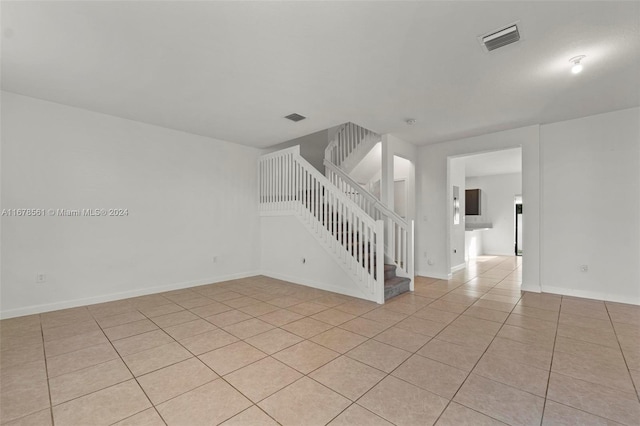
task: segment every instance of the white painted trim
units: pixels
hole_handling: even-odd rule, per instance
[[[155,287],[150,287],[142,289],[80,299],[76,299],[48,304],[43,304],[8,310],[0,312],[0,319],[4,319],[58,310],[119,300],[169,291],[217,283],[230,280],[250,277],[260,275],[260,271],[248,271],[248,272],[233,274],[206,279],[202,279],[178,283]]]
[[[417,271],[415,276],[421,276],[429,278],[434,278],[442,280],[449,280],[453,277],[451,273],[447,274],[442,274],[438,273],[421,271]]]
[[[466,268],[466,262],[465,262],[452,267],[451,270],[451,272],[452,274],[458,271],[462,270]]]
[[[543,286],[542,291],[544,293],[548,293],[569,296],[614,302],[627,304],[640,305],[640,297],[635,298],[635,299],[623,297],[602,292],[597,292],[585,290],[568,289],[566,288],[551,286]]]
[[[540,285],[536,283],[534,284],[521,283],[521,290],[524,291],[535,293],[541,293],[540,286]]]
[[[333,286],[328,284],[306,279],[302,280],[295,277],[266,270],[262,270],[260,274],[268,277],[286,281],[297,284],[312,288],[329,291],[353,297],[364,300],[368,300],[376,302],[375,297],[369,298],[363,297],[363,293],[351,291],[347,288]]]

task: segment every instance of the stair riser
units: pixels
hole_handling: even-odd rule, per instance
[[[407,281],[400,284],[394,286],[386,287],[384,292],[385,294],[385,300],[387,300],[391,298],[399,295],[406,292],[410,291],[410,281]]]

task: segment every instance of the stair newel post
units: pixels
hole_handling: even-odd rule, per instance
[[[376,252],[375,250],[376,262],[375,266],[376,270],[375,290],[376,300],[377,304],[384,304],[384,222],[380,220],[375,221],[376,247]]]

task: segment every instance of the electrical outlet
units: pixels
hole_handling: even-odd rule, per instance
[[[580,271],[583,272],[588,272],[588,265],[580,265]]]
[[[35,282],[39,284],[44,283],[47,281],[47,277],[46,274],[42,273],[37,273],[36,276]]]
[[[427,264],[431,266],[435,263],[433,261],[432,259],[428,259]]]

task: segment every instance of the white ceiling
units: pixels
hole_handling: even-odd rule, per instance
[[[640,2],[480,2],[187,2],[183,1],[91,2],[2,2],[2,86],[5,90],[153,124],[258,147],[268,146],[350,121],[380,133],[391,133],[415,144],[426,144],[531,124],[555,121],[640,105]],[[522,42],[485,54],[476,37],[519,20]],[[586,54],[584,73],[577,76],[569,74],[569,57]],[[295,111],[310,118],[295,124],[281,118]],[[417,118],[416,126],[405,126],[406,118]]]
[[[466,177],[473,177],[514,173],[522,173],[522,152],[521,148],[515,148],[506,150],[496,151],[468,156],[463,157],[465,164]]]

